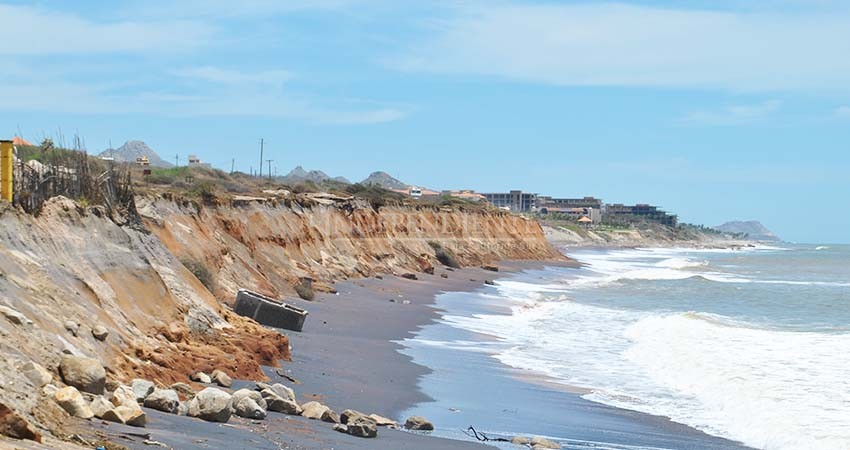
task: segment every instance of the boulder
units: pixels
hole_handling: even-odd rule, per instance
[[[0,306],[0,315],[4,316],[7,320],[16,325],[29,325],[33,323],[32,321],[25,316],[19,312],[11,308],[4,306]]]
[[[322,414],[322,415],[320,419],[324,422],[331,423],[339,423],[340,421],[339,415],[334,412],[333,410],[329,409]]]
[[[238,401],[234,401],[233,406],[234,413],[238,416],[246,418],[260,420],[265,418],[267,414],[265,409],[260,406],[253,398],[247,396],[243,396]]]
[[[296,401],[296,398],[294,390],[282,384],[277,383],[270,385],[263,383],[257,383],[257,389],[260,391],[267,389],[274,391],[279,396],[284,398],[288,398],[289,400]]]
[[[105,397],[101,395],[94,398],[90,404],[90,408],[92,411],[95,417],[102,419],[107,412],[115,408],[115,406]]]
[[[194,389],[189,385],[185,383],[181,382],[176,382],[169,387],[177,392],[177,393],[185,398],[191,398],[195,396]]]
[[[315,401],[311,401],[301,405],[302,411],[301,415],[304,417],[315,420],[321,420],[322,416],[329,408],[321,403]]]
[[[129,386],[121,385],[110,394],[110,400],[116,407],[118,406],[139,407],[134,391]]]
[[[105,413],[102,419],[107,421],[119,423],[137,427],[144,427],[146,424],[146,415],[138,406],[134,408],[132,406],[120,405]]]
[[[189,402],[180,402],[177,409],[176,414],[179,416],[184,416],[188,415],[189,406]]]
[[[79,323],[69,320],[64,322],[64,326],[67,331],[71,333],[74,337],[78,336],[79,328],[80,327]]]
[[[260,392],[255,391],[247,389],[240,389],[232,394],[232,400],[234,405],[239,402],[243,398],[247,397],[253,399],[261,408],[265,409],[267,408],[267,404]]]
[[[177,392],[171,389],[156,389],[144,399],[144,405],[145,407],[169,413],[176,414],[180,401]]]
[[[418,278],[415,274],[411,273],[405,273],[401,275],[401,277],[410,280],[418,280]]]
[[[40,443],[42,438],[40,434],[26,419],[4,404],[0,403],[0,435],[4,435],[16,439],[31,440]]]
[[[377,437],[377,426],[375,422],[367,417],[363,416],[359,416],[350,421],[346,425],[348,434],[358,437],[365,438],[373,438]]]
[[[270,389],[264,389],[260,394],[267,403],[267,410],[270,411],[294,415],[301,415],[302,411],[301,407],[294,401],[287,398],[283,398],[274,391]]]
[[[19,370],[36,388],[41,388],[48,384],[52,381],[53,377],[52,373],[42,366],[32,361],[30,361],[21,366]]]
[[[516,436],[512,438],[510,442],[515,445],[523,445],[530,446],[531,438],[527,437],[520,436]]]
[[[47,384],[42,388],[42,392],[45,396],[49,397],[53,397],[55,394],[59,389],[59,388],[52,384]]]
[[[103,394],[106,380],[106,372],[102,364],[94,359],[67,355],[62,357],[59,368],[61,376],[65,383],[82,391],[94,394]]]
[[[536,436],[531,439],[529,443],[534,450],[549,449],[560,449],[561,445],[558,443],[539,436]]]
[[[100,341],[105,341],[109,334],[108,329],[101,325],[98,325],[93,328],[91,332],[94,338]]]
[[[140,403],[144,401],[149,395],[153,393],[156,388],[153,382],[147,380],[141,379],[133,379],[130,385],[132,391],[133,391],[136,401]]]
[[[190,380],[193,381],[204,384],[208,384],[212,383],[212,379],[209,375],[204,372],[194,372],[190,377]]]
[[[375,414],[370,414],[368,417],[374,421],[375,421],[378,426],[397,427],[398,423],[391,419]]]
[[[348,434],[348,429],[347,425],[341,424],[336,424],[331,428],[335,431]]]
[[[67,412],[72,416],[84,419],[88,419],[94,416],[94,414],[78,389],[72,386],[68,386],[57,391],[54,395],[54,400]]]
[[[480,267],[482,268],[482,269],[487,271],[498,272],[499,270],[500,269],[496,266],[492,265],[484,265]]]
[[[228,388],[232,386],[232,378],[224,372],[220,370],[214,370],[211,375],[211,380],[220,386]]]
[[[406,421],[404,427],[409,430],[420,431],[431,431],[435,429],[432,423],[426,419],[420,416],[410,416]]]
[[[207,421],[226,423],[232,414],[231,396],[225,392],[216,388],[208,387],[197,393],[195,397],[189,402],[187,414],[193,417],[197,417]]]
[[[350,409],[346,409],[341,413],[340,418],[340,423],[346,424],[354,419],[358,417],[367,417],[366,415],[358,411]]]

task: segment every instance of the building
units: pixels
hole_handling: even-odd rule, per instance
[[[602,200],[594,197],[572,198],[555,198],[547,196],[538,196],[537,203],[537,211],[543,214],[558,214],[568,216],[575,219],[586,217],[590,219],[594,224],[602,222],[602,216],[603,204]]]
[[[645,204],[630,205],[616,204],[607,204],[603,212],[603,221],[615,223],[643,221],[657,223],[669,226],[677,226],[677,216],[668,213],[660,209],[656,206]]]
[[[538,206],[538,212],[542,214],[548,214],[560,216],[565,216],[577,220],[582,218],[586,218],[590,220],[592,224],[599,224],[602,220],[602,211],[603,210],[591,207],[579,207],[567,208],[551,206]]]
[[[507,193],[482,193],[485,199],[490,203],[499,208],[517,212],[531,212],[537,210],[537,194],[531,193],[525,193],[519,190],[513,190]]]
[[[211,168],[211,165],[209,163],[205,163],[200,160],[196,155],[189,155],[188,158],[188,166],[191,167],[198,167]]]
[[[147,156],[141,156],[136,158],[136,164],[140,166],[150,166],[150,162]]]

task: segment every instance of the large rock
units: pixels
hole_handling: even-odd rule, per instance
[[[404,427],[409,430],[420,431],[430,431],[434,430],[434,426],[431,422],[424,418],[420,416],[410,416],[406,421]]]
[[[320,419],[324,422],[331,423],[340,423],[340,420],[339,415],[332,410],[331,409],[327,409],[322,415]]]
[[[204,384],[208,384],[212,383],[212,379],[209,375],[204,372],[194,372],[190,377],[190,380]]]
[[[539,436],[531,437],[530,444],[534,450],[549,449],[560,449],[561,445],[558,443]]]
[[[302,411],[301,415],[309,419],[317,420],[321,420],[323,414],[330,409],[330,408],[320,403],[315,401],[311,401],[301,405]]]
[[[88,419],[94,416],[94,414],[90,407],[77,388],[71,386],[70,386],[57,390],[54,396],[54,400],[67,412],[72,416],[84,419]]]
[[[133,379],[130,386],[134,394],[136,401],[140,403],[144,401],[149,395],[153,393],[156,388],[153,382],[147,380],[141,379]]]
[[[235,391],[232,395],[232,400],[234,405],[246,397],[253,399],[258,405],[264,409],[268,408],[267,407],[267,403],[260,392],[255,391],[247,389],[242,389]]]
[[[19,370],[36,388],[41,388],[48,384],[52,381],[53,377],[52,373],[42,366],[34,362],[30,361],[21,366]]]
[[[22,439],[40,442],[42,438],[40,434],[26,419],[4,404],[0,403],[0,435],[8,436],[17,439]]]
[[[397,422],[391,419],[381,416],[377,414],[370,414],[368,417],[374,421],[375,421],[378,426],[395,427],[399,426]]]
[[[96,325],[92,330],[92,334],[97,340],[101,341],[105,341],[109,334],[108,329],[101,325]]]
[[[139,427],[144,427],[146,424],[146,414],[138,407],[134,408],[131,406],[121,405],[105,413],[102,419],[113,422]]]
[[[176,414],[180,401],[177,392],[171,389],[156,389],[144,399],[144,406],[150,408],[169,413]]]
[[[107,413],[115,408],[113,404],[103,396],[97,396],[91,401],[90,407],[95,417],[102,419]]]
[[[208,421],[224,423],[228,421],[232,413],[231,396],[225,392],[219,389],[210,387],[202,390],[189,402],[188,415],[193,417],[197,417]]]
[[[4,306],[0,306],[0,315],[4,316],[7,320],[16,325],[29,325],[33,323],[32,321],[25,316],[19,312],[11,308]]]
[[[377,424],[372,420],[364,416],[360,416],[349,421],[346,425],[348,434],[358,437],[365,438],[373,438],[377,436],[377,430],[378,432]]]
[[[296,401],[296,396],[294,390],[282,384],[278,383],[271,385],[264,383],[257,383],[257,389],[260,391],[267,389],[274,391],[279,396],[284,398],[288,398],[289,400]]]
[[[260,406],[253,398],[245,396],[234,402],[233,405],[233,410],[236,415],[242,417],[252,419],[260,420],[265,418],[267,414],[265,409]]]
[[[138,403],[136,399],[136,395],[131,387],[120,385],[110,394],[110,401],[116,406],[125,406],[138,408]]]
[[[364,414],[358,411],[350,409],[346,409],[341,413],[340,418],[340,423],[346,424],[358,417],[369,417]]]
[[[294,415],[301,415],[302,411],[301,407],[294,401],[280,396],[274,391],[270,389],[264,389],[261,393],[261,395],[267,404],[267,410],[270,411]]]
[[[181,382],[176,382],[169,387],[185,398],[192,399],[195,395],[194,389],[189,385],[185,383]]]
[[[224,372],[220,370],[214,370],[211,375],[212,382],[214,382],[220,386],[228,388],[232,386],[232,378]]]
[[[62,357],[59,368],[62,378],[66,384],[77,388],[82,391],[98,395],[103,393],[106,381],[106,372],[102,364],[94,359],[67,355]]]

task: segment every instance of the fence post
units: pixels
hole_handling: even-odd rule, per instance
[[[9,140],[0,140],[0,197],[5,200],[11,203],[13,199],[13,142]]]

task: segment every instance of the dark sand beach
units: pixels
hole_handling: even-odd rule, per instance
[[[579,394],[540,378],[531,378],[503,366],[485,354],[473,357],[436,351],[427,367],[414,363],[398,341],[411,337],[415,331],[439,318],[441,311],[433,306],[439,292],[469,291],[481,288],[484,282],[521,270],[541,267],[543,263],[503,262],[498,273],[475,268],[452,271],[438,269],[435,275],[420,274],[416,281],[390,276],[379,279],[363,279],[337,283],[338,294],[323,294],[314,302],[296,301],[311,311],[303,333],[287,332],[291,339],[293,361],[278,368],[265,368],[271,380],[293,386],[301,402],[315,399],[338,411],[350,408],[367,413],[375,413],[401,421],[405,412],[415,407],[435,423],[435,435],[467,438],[461,431],[470,425],[486,430],[512,430],[561,438],[571,448],[581,448],[585,442],[611,443],[613,448],[641,447],[679,449],[740,449],[744,446],[711,436],[664,418],[618,409],[584,400]],[[149,438],[177,449],[458,449],[489,448],[482,444],[381,428],[377,439],[362,439],[334,432],[329,424],[293,416],[271,413],[264,422],[234,418],[225,426],[148,410],[149,424],[144,430],[97,422],[96,427],[120,443],[134,449],[150,448],[141,438],[128,433],[150,433]],[[461,411],[448,411],[454,400],[445,396],[476,400],[473,404],[465,403]],[[249,386],[249,382],[237,382],[233,388]],[[460,361],[446,360],[458,356]]]

